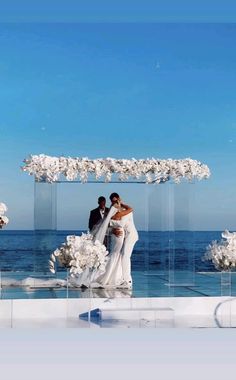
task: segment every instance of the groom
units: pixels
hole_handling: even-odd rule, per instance
[[[134,246],[138,239],[138,234],[134,223],[133,216],[132,212],[126,216],[126,222],[124,226],[124,241],[121,253],[122,255],[122,263],[123,281],[119,288],[125,288],[132,289],[131,264],[131,257],[133,250]],[[119,194],[113,192],[110,196],[111,203],[113,205],[121,200]],[[115,227],[112,231],[116,236],[122,235],[122,231]]]
[[[104,196],[100,196],[98,199],[98,207],[90,211],[89,222],[89,230],[91,231],[96,224],[102,219],[108,215],[109,210],[106,206],[106,199]]]

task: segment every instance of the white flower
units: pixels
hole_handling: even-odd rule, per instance
[[[49,265],[50,267],[54,267],[54,261],[50,260],[49,261]]]
[[[55,258],[56,257],[60,255],[60,250],[58,249],[56,249],[53,254],[54,254]]]
[[[0,217],[0,218],[3,222],[4,225],[7,225],[9,222],[9,220],[7,216],[3,215],[1,216]]]
[[[86,157],[82,158],[60,157],[53,157],[42,154],[38,155],[33,155],[24,161],[23,171],[35,176],[36,180],[41,181],[53,182],[58,180],[61,174],[69,181],[79,178],[81,182],[87,182],[89,174],[94,174],[96,179],[104,177],[105,182],[109,182],[112,178],[113,173],[117,174],[119,179],[122,181],[128,180],[129,178],[138,179],[148,183],[159,183],[167,181],[172,178],[174,182],[179,183],[183,177],[191,182],[195,178],[199,180],[208,178],[210,175],[210,171],[208,167],[200,162],[189,158],[178,160],[169,159],[165,160],[155,159],[128,159],[100,158],[92,160]]]
[[[0,216],[4,215],[4,213],[8,210],[7,206],[3,203],[1,201],[0,206]]]
[[[0,206],[0,228],[1,228],[9,223],[9,220],[7,216],[3,214],[7,211],[7,206],[3,203],[1,201]]]
[[[207,250],[202,260],[208,260],[212,261],[215,266],[217,270],[221,270],[225,271],[230,270],[235,268],[236,264],[236,232],[231,233],[227,230],[222,233],[222,239],[219,243],[214,240],[207,248]]]
[[[59,249],[56,249],[50,258],[49,264],[50,270],[55,269],[54,265],[57,260],[61,266],[71,269],[70,270],[71,276],[75,276],[81,273],[88,268],[94,270],[105,266],[106,258],[108,253],[105,246],[98,241],[93,242],[93,236],[88,233],[86,234],[82,233],[81,236],[70,235],[66,237],[66,240]]]

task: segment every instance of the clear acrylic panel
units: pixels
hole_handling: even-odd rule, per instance
[[[169,210],[169,216],[171,220],[170,226],[172,231],[173,238],[172,244],[172,248],[170,252],[170,266],[169,279],[170,286],[195,286],[195,252],[194,229],[194,216],[192,211],[192,207],[194,200],[194,183],[187,182],[183,182],[179,184],[170,183],[171,190],[170,199],[172,199],[172,205]]]
[[[221,285],[221,296],[231,296],[232,290],[232,275],[231,271],[222,271],[220,275]]]
[[[151,296],[169,296],[170,294],[169,282],[170,272],[170,260],[173,256],[174,242],[173,196],[172,188],[167,182],[166,184],[154,185],[149,185],[149,199],[148,203],[149,213],[149,292]]]
[[[37,182],[35,180],[35,185],[34,189],[35,193],[34,214],[34,224],[35,230],[57,230],[57,183]]]
[[[34,204],[34,258],[33,262],[34,268],[34,275],[39,276],[50,277],[50,274],[48,266],[48,260],[51,254],[57,247],[56,231],[57,229],[57,184],[52,182],[52,184],[44,182],[35,182],[35,186],[34,189],[35,193]]]
[[[194,184],[185,182],[178,184],[170,182],[163,184],[150,186],[149,203],[149,227],[150,243],[149,247],[150,261],[149,265],[152,282],[156,281],[156,286],[155,295],[168,295],[173,296],[180,293],[179,287],[183,287],[194,286],[195,282],[194,227],[193,225],[194,217],[192,210],[192,204],[194,197]]]

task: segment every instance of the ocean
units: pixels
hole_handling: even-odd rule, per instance
[[[217,231],[178,231],[172,232],[164,231],[139,231],[139,240],[135,246],[132,257],[132,270],[139,271],[150,271],[174,269],[192,269],[197,272],[215,271],[213,265],[209,262],[202,261],[202,258],[206,250],[207,245],[213,241],[221,239],[221,232]],[[67,235],[79,234],[83,231],[57,231],[53,233],[45,231],[38,232],[32,231],[17,231],[0,230],[0,270],[5,271],[48,272],[48,260],[51,253],[64,242]]]

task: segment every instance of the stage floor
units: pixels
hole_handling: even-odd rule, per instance
[[[55,284],[56,277],[48,274],[20,272],[1,272],[0,285],[0,299],[22,299],[85,298],[128,298],[173,297],[201,297],[230,296],[236,295],[236,273],[231,273],[231,284],[222,284],[221,272],[201,272],[193,273],[185,271],[171,272],[151,271],[147,272],[135,271],[133,274],[133,290],[121,289],[90,289],[72,288],[63,286],[59,283]],[[56,276],[60,280],[66,280],[66,272],[61,272]],[[25,279],[31,278],[30,285],[25,286]]]

